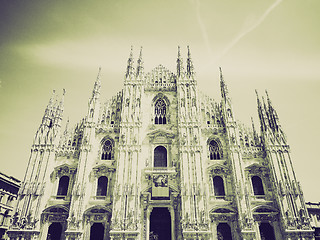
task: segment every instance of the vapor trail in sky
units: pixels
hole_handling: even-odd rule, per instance
[[[205,25],[202,20],[200,12],[200,1],[198,0],[193,0],[196,6],[196,12],[197,20],[199,24],[204,41],[210,56],[212,56],[212,51],[209,39]]]
[[[273,10],[284,0],[276,0],[261,16],[252,26],[242,32],[230,42],[228,46],[224,49],[220,55],[216,60],[217,61],[219,60],[233,47],[245,36],[252,31],[258,27]]]

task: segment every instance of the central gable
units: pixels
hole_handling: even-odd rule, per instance
[[[150,72],[146,74],[145,78],[146,86],[146,90],[159,90],[172,91],[176,90],[176,75],[160,64],[160,65],[155,68]]]

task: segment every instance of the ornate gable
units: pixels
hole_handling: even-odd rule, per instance
[[[159,89],[166,91],[175,91],[176,89],[176,75],[170,71],[160,64],[160,65],[155,68],[150,72],[146,74],[145,78],[146,84],[146,90],[161,90]]]
[[[171,142],[175,135],[171,132],[160,129],[157,129],[147,134],[151,142],[156,143],[171,143]]]

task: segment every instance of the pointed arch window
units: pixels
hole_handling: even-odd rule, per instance
[[[254,195],[265,195],[262,181],[260,177],[258,176],[254,176],[251,178],[252,184]]]
[[[217,160],[222,158],[223,156],[222,151],[218,144],[215,140],[211,140],[209,144],[209,150],[210,156],[210,160]]]
[[[69,182],[69,177],[67,176],[62,176],[59,180],[59,184],[57,194],[59,196],[66,196],[68,192]]]
[[[222,178],[223,177],[217,176],[216,175],[213,179],[214,195],[217,196],[225,196],[224,182]]]
[[[102,148],[102,153],[101,160],[112,160],[113,158],[113,143],[109,139],[105,141],[104,142]]]
[[[159,146],[154,149],[154,167],[167,167],[167,152],[166,148],[162,146]]]
[[[156,101],[155,106],[155,124],[165,124],[167,123],[166,110],[167,112],[166,105],[163,99],[160,99]]]
[[[99,196],[105,196],[107,195],[108,179],[106,176],[102,176],[98,178],[97,188],[97,192],[96,195]]]

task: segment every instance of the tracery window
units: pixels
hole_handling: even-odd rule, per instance
[[[216,175],[213,179],[214,193],[215,196],[225,196],[224,182],[222,178],[223,177],[217,176]]]
[[[156,101],[155,106],[155,124],[165,124],[167,123],[166,110],[166,105],[163,99],[160,99]]]
[[[102,149],[102,153],[101,160],[112,160],[113,158],[113,145],[111,141],[111,140],[107,139],[109,140],[106,140],[103,144]]]
[[[59,196],[66,196],[68,191],[69,183],[69,177],[67,176],[62,176],[59,180],[59,184],[57,194]]]
[[[209,146],[210,160],[212,160],[221,159],[223,155],[221,150],[218,144],[215,140],[211,140],[209,144]]]
[[[154,167],[167,167],[167,152],[166,148],[162,146],[159,146],[154,149]]]
[[[258,176],[254,176],[251,178],[252,184],[254,195],[262,195],[266,194],[264,192],[263,184],[261,178]]]
[[[107,194],[108,178],[106,176],[102,176],[98,178],[97,191],[96,195],[99,196],[106,196]]]

